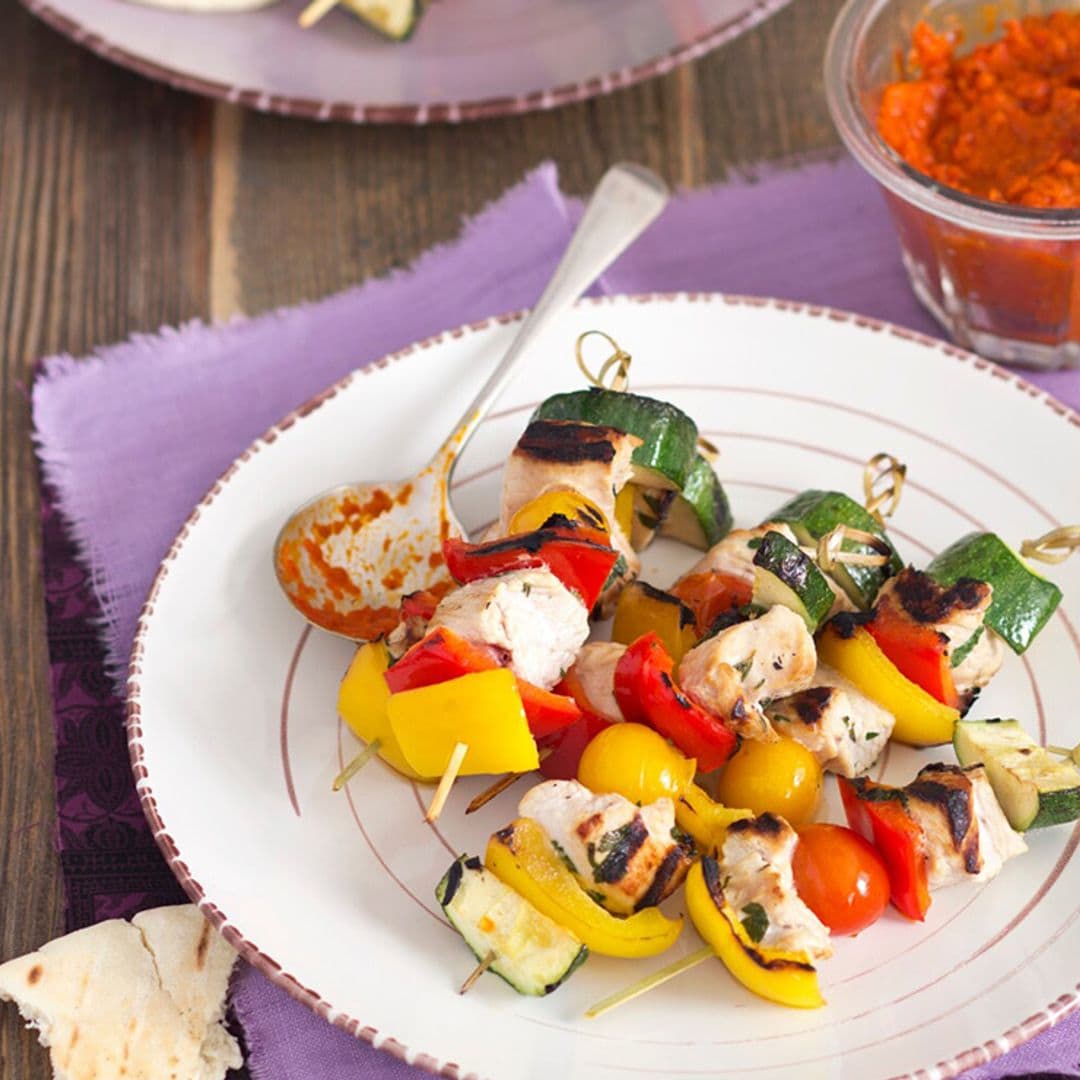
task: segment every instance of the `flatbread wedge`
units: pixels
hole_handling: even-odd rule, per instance
[[[236,954],[190,904],[143,913],[135,924],[113,919],[59,938],[35,952],[0,965],[0,1000],[12,1000],[48,1049],[56,1080],[88,1080],[122,1076],[129,1080],[222,1080],[228,1067],[241,1063],[238,1046],[220,1023],[228,977]]]

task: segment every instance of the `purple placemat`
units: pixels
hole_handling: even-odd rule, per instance
[[[122,704],[106,672],[123,672],[139,608],[159,561],[190,508],[240,450],[282,415],[358,365],[447,327],[528,305],[539,294],[572,229],[580,207],[560,194],[554,169],[545,165],[467,226],[456,244],[428,253],[411,270],[312,304],[212,329],[196,323],[100,350],[91,358],[49,357],[34,388],[34,417],[45,482],[43,490],[46,591],[57,744],[58,841],[67,891],[69,928],[176,900],[179,890],[157,853],[134,794],[122,726]],[[712,290],[780,296],[851,309],[932,333],[936,329],[907,289],[889,222],[874,187],[853,164],[819,162],[679,198],[644,239],[607,274],[598,287],[605,292]],[[249,1047],[249,1067],[256,1080],[305,1080],[309,1077],[403,1077],[423,1074],[371,1049],[317,1018],[251,969],[243,969],[234,985],[233,1006]],[[1080,1077],[1080,1017],[1074,1017],[1004,1058],[967,1074],[970,1080],[1048,1073]],[[1080,372],[1038,376],[1033,380],[1075,407],[1080,406]]]

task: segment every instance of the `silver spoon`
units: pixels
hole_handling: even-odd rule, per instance
[[[538,302],[525,319],[508,350],[454,430],[424,469],[406,480],[342,484],[319,495],[296,510],[285,523],[276,540],[273,556],[277,580],[288,599],[312,625],[354,640],[369,640],[397,624],[400,597],[447,579],[440,548],[444,538],[463,534],[449,504],[448,486],[458,456],[532,344],[645,229],[665,207],[669,192],[661,179],[640,165],[618,164],[603,175],[559,265]]]

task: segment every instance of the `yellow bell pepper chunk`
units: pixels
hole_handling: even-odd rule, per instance
[[[675,801],[675,813],[677,825],[694,840],[700,853],[712,855],[719,851],[723,843],[728,826],[735,821],[752,816],[751,810],[730,808],[714,800],[698,785],[690,783]]]
[[[699,933],[738,981],[758,996],[788,1006],[803,1008],[815,1008],[824,1005],[814,967],[805,953],[764,948],[752,941],[738,916],[725,898],[719,878],[719,867],[714,859],[706,857],[693,865],[686,879],[686,902],[691,919]]]
[[[360,645],[340,685],[337,706],[338,714],[356,736],[369,744],[379,739],[378,754],[388,765],[410,779],[428,780],[409,765],[391,729],[387,707],[391,695],[383,676],[389,665],[389,652],[382,640]]]
[[[445,682],[392,694],[387,707],[391,729],[408,764],[421,775],[436,776],[444,772],[456,745],[461,742],[469,748],[459,771],[460,775],[531,771],[539,766],[536,744],[530,732],[514,675],[509,669],[499,668],[462,676]]]
[[[828,624],[818,638],[817,649],[819,660],[833,668],[852,682],[857,688],[892,714],[897,721],[892,736],[894,740],[914,746],[930,746],[951,742],[959,711],[945,705],[903,675],[882,652],[872,636],[862,627],[854,626],[850,637],[842,636],[833,624]]]
[[[592,501],[575,491],[567,488],[548,491],[527,502],[515,512],[509,523],[508,532],[512,534],[536,531],[543,527],[550,518],[557,515],[590,528],[608,533],[610,529],[604,513]]]
[[[675,663],[698,642],[694,613],[676,597],[637,580],[625,587],[620,594],[616,606],[612,631],[612,641],[628,645],[647,633],[655,631]]]
[[[615,519],[627,540],[631,537],[633,529],[635,498],[635,485],[627,483],[617,495],[615,502]]]
[[[490,837],[485,856],[485,866],[544,914],[575,935],[593,952],[603,955],[631,958],[657,955],[671,946],[680,935],[683,919],[671,920],[652,906],[623,919],[614,916],[594,902],[581,888],[573,875],[556,853],[541,826],[530,819],[520,818]]]

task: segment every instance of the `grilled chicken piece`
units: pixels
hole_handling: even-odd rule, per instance
[[[589,642],[582,648],[568,674],[576,677],[593,713],[612,722],[619,722],[625,719],[614,695],[614,674],[616,666],[626,650],[627,646],[614,642]]]
[[[689,851],[673,838],[674,804],[666,797],[640,808],[619,794],[596,795],[576,781],[552,781],[543,782],[526,793],[519,805],[519,815],[535,820],[546,832],[558,852],[590,895],[614,914],[627,915],[662,901],[680,885],[692,861]]]
[[[921,826],[926,837],[930,888],[935,889],[966,880],[987,881],[999,873],[1005,861],[1028,850],[1026,843],[1010,826],[997,801],[982,765],[974,765],[965,769],[955,765],[933,764],[923,768],[905,789],[908,811]]]
[[[947,639],[950,655],[965,647],[976,634],[980,635],[970,652],[953,671],[954,684],[969,708],[981,686],[987,685],[1003,661],[1004,651],[993,632],[984,625],[984,618],[992,600],[992,585],[963,577],[947,589],[923,572],[907,567],[883,585],[876,605],[889,605],[893,611],[917,623],[930,626]]]
[[[846,777],[858,776],[869,770],[881,755],[895,725],[893,715],[864,695],[849,680],[825,665],[819,663],[812,686],[796,694],[771,702],[765,710],[776,731],[796,740],[812,752],[824,769]]]
[[[592,501],[603,513],[609,526],[612,546],[623,555],[634,577],[640,568],[640,560],[616,519],[615,497],[632,477],[631,455],[642,439],[605,426],[573,421],[537,420],[528,425],[507,462],[503,482],[501,511],[498,526],[500,535],[505,535],[514,514],[528,502],[549,491],[572,490]]]
[[[746,530],[734,529],[711,548],[683,577],[687,578],[695,575],[716,572],[742,580],[752,584],[754,577],[753,559],[757,548],[750,546],[751,542],[761,539],[769,531],[778,532],[794,544],[798,545],[798,541],[788,525],[781,523],[767,523],[754,529]]]
[[[798,896],[793,877],[792,860],[798,840],[796,831],[783,819],[768,812],[755,817],[736,821],[729,826],[720,854],[721,881],[725,896],[732,908],[741,915],[750,904],[759,904],[769,921],[760,945],[764,948],[803,952],[813,961],[832,955],[829,931]]]
[[[546,689],[553,687],[571,665],[589,633],[588,611],[579,598],[548,570],[537,568],[516,571],[471,582],[452,592],[439,602],[428,629],[444,627],[474,643],[491,645],[508,653],[510,667],[520,678]]]
[[[762,701],[802,690],[811,684],[816,667],[816,648],[803,620],[788,608],[776,605],[759,618],[734,625],[703,642],[685,654],[679,666],[678,679],[680,687],[696,704],[725,719],[735,732],[747,738],[774,740],[776,736],[760,705]]]

